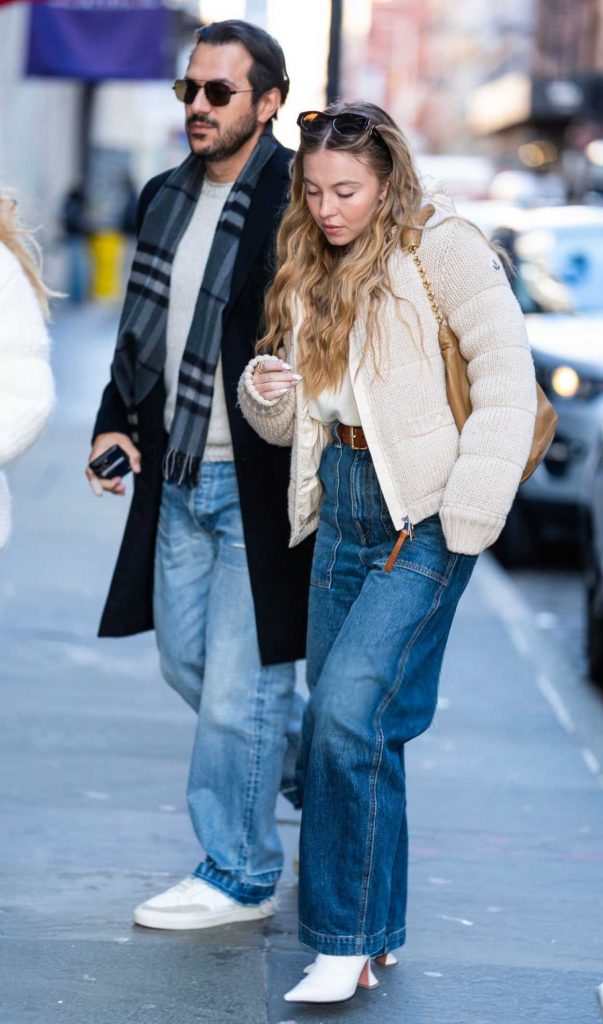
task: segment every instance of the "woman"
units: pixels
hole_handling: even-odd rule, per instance
[[[498,258],[477,229],[438,206],[424,229],[419,251],[423,272],[402,245],[402,228],[421,224],[422,192],[407,144],[391,117],[372,104],[356,102],[300,115],[301,147],[294,161],[291,202],[279,232],[277,272],[266,302],[267,332],[240,382],[240,404],[245,417],[267,441],[292,447],[289,509],[293,546],[318,527],[313,567],[308,632],[308,683],[311,695],[305,718],[299,769],[303,803],[300,855],[299,938],[319,953],[307,976],[285,998],[290,1001],[333,1002],[352,996],[358,985],[375,985],[369,957],[395,962],[389,951],[404,944],[408,849],[405,807],[404,744],[430,726],[436,705],[438,678],[452,619],[480,552],[498,538],[517,489],[533,436],[536,404],[534,371],[522,317]],[[459,437],[448,402],[435,309],[448,319],[467,360],[473,410]]]
[[[15,201],[0,192],[0,467],[15,459],[34,443],[49,416],[54,401],[54,388],[49,362],[49,341],[43,319],[48,316],[48,292],[40,276],[37,247],[29,234],[19,224]],[[10,498],[4,474],[0,471],[0,549],[6,542],[10,528]]]

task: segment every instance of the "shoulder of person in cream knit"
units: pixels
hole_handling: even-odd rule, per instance
[[[492,287],[509,287],[501,259],[478,227],[456,214],[453,202],[447,196],[439,195],[428,196],[428,202],[436,208],[424,229],[419,251],[420,257],[443,313],[447,315],[463,302]],[[260,405],[273,406],[302,380],[281,352],[282,358],[265,355],[252,360],[246,378],[246,385],[251,395]],[[406,272],[411,255],[400,246],[392,255],[389,262],[392,292],[395,297],[399,288],[408,291]],[[423,286],[417,273],[416,288],[421,290]],[[298,309],[294,320],[299,321],[302,312]]]
[[[493,287],[511,288],[506,274],[504,259],[488,240],[479,227],[456,213],[453,202],[446,196],[429,196],[427,201],[435,207],[434,212],[425,226],[418,251],[419,256],[443,313],[448,314],[457,304]],[[401,247],[393,253],[389,264],[393,292],[397,292],[398,276],[409,264],[410,254]]]
[[[427,258],[435,250],[440,257],[453,256],[456,249],[466,250],[474,256],[487,255],[491,258],[497,254],[497,250],[492,245],[479,227],[458,213],[453,201],[448,196],[440,193],[424,197],[423,207],[432,206],[433,212],[424,226],[418,251],[422,259]],[[392,256],[393,261],[409,254],[402,246]]]

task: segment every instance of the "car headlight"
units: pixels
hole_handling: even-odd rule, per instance
[[[576,396],[580,388],[581,380],[579,375],[571,366],[559,366],[551,373],[551,385],[554,392],[561,397],[566,398],[572,398]]]
[[[550,399],[554,400],[559,398],[583,401],[588,401],[603,394],[603,379],[592,377],[566,364],[555,366],[547,365],[539,359],[535,358],[536,379]]]

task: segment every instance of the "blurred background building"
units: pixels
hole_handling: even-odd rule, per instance
[[[175,100],[171,88],[173,79],[184,72],[194,41],[194,30],[199,24],[229,17],[244,17],[266,28],[280,40],[286,52],[292,85],[288,104],[279,118],[277,133],[284,143],[297,145],[296,113],[303,106],[324,106],[329,38],[330,10],[323,0],[308,0],[302,5],[285,4],[276,0],[202,0],[198,2],[172,0],[166,24],[173,56],[168,74],[156,80],[87,79],[83,54],[77,78],[26,75],[31,19],[39,15],[42,4],[5,3],[0,6],[0,182],[17,190],[29,221],[40,225],[53,284],[60,286],[65,277],[65,237],[76,238],[80,198],[85,194],[86,218],[93,233],[122,227],[122,216],[132,185],[136,192],[148,177],[182,161],[187,151],[182,105]],[[87,4],[81,17],[95,5],[119,11],[125,0],[95,0]],[[65,9],[77,7],[78,0],[66,0]],[[130,68],[125,63],[122,78],[128,78]],[[153,6],[152,0],[146,0],[147,9]]]
[[[148,177],[180,161],[186,152],[182,109],[171,94],[171,79],[183,71],[199,23],[230,17],[244,17],[266,28],[280,40],[287,56],[292,86],[290,99],[278,122],[277,134],[287,145],[296,146],[295,116],[299,109],[324,105],[327,94],[370,99],[387,109],[407,132],[425,175],[444,182],[453,196],[532,201],[539,191],[550,199],[591,197],[596,202],[603,183],[603,0],[507,0],[503,6],[480,0],[382,0],[306,0],[301,4],[279,0],[151,0],[136,0],[149,18],[162,6],[166,17],[166,70],[143,80],[122,80],[122,75],[87,77],[85,69],[72,78],[26,73],[32,11],[46,5],[0,1],[0,182],[19,190],[29,220],[41,225],[53,282],[61,285],[85,214],[91,233],[129,230],[135,194]],[[91,0],[82,11],[98,6],[118,11],[126,0]],[[87,282],[71,280],[70,291],[86,290]],[[123,78],[132,73],[132,58],[124,61]],[[64,7],[75,9],[82,0],[64,0]]]
[[[591,188],[600,192],[602,184],[601,169],[603,162],[600,139],[603,132],[603,3],[599,0],[534,0],[530,45],[512,67],[491,76],[474,91],[468,106],[468,128],[475,135],[487,139],[498,159],[505,158],[511,164],[516,161],[534,171],[556,170],[562,174],[567,199],[581,199]]]

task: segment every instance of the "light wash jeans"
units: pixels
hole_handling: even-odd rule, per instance
[[[320,952],[338,955],[379,954],[404,944],[408,857],[404,745],[428,727],[435,712],[441,663],[457,603],[470,578],[476,558],[452,553],[447,549],[438,515],[416,525],[413,542],[407,539],[390,574],[383,572],[396,536],[368,451],[354,451],[336,439],[324,452],[319,472],[325,489],[313,563],[309,616],[307,661],[310,700],[306,710],[298,775],[303,798],[300,856],[299,939]]]
[[[194,874],[246,905],[256,904],[272,895],[282,868],[283,856],[275,819],[275,804],[281,784],[289,724],[294,711],[294,663],[261,667],[234,463],[203,463],[200,482],[196,489],[164,482],[156,548],[154,615],[162,671],[169,684],[199,713],[188,784],[188,803],[193,826],[206,855]],[[296,745],[296,736],[290,736],[290,746]]]

